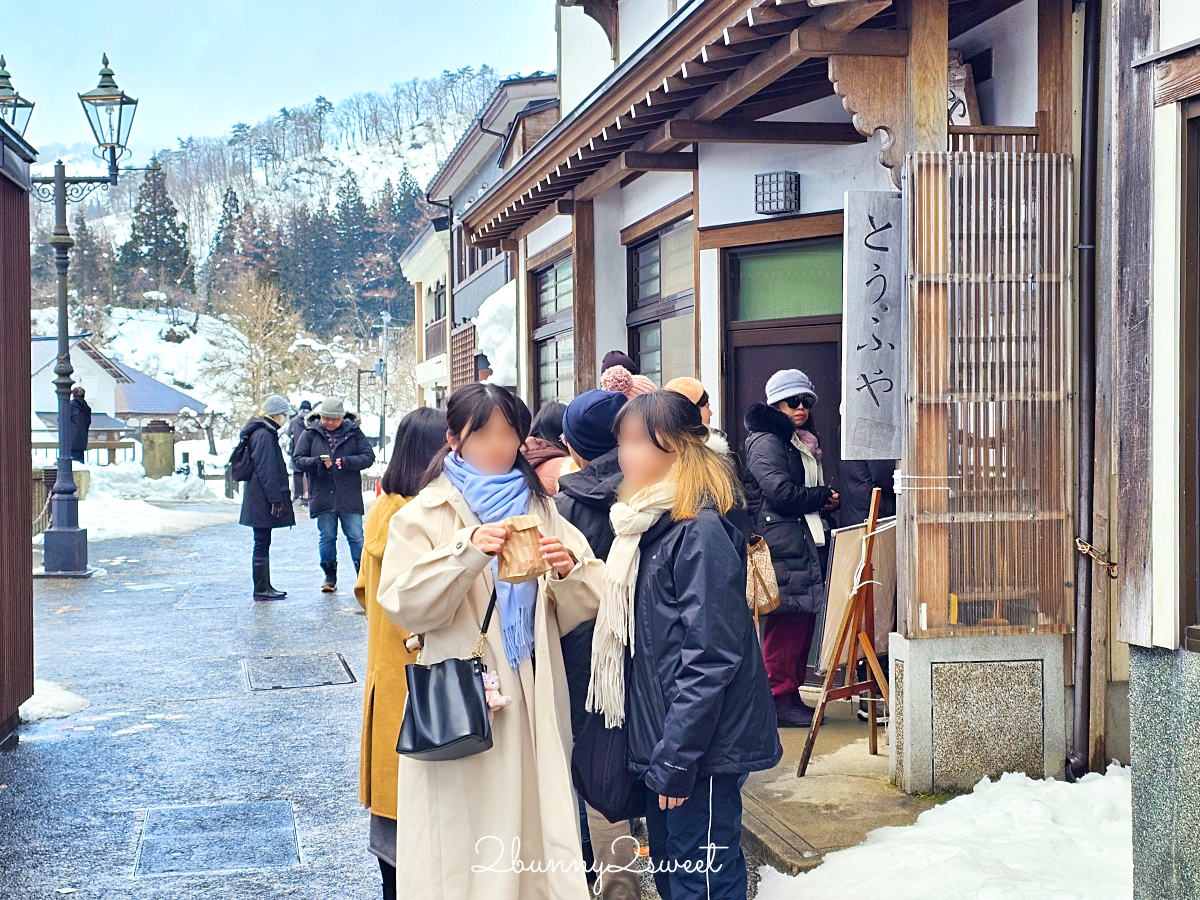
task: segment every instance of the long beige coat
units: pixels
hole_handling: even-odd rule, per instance
[[[597,614],[602,563],[593,558],[585,538],[548,503],[538,510],[535,501],[530,510],[543,516],[543,533],[558,536],[581,562],[562,580],[551,574],[540,579],[535,621],[536,679],[529,659],[515,673],[505,658],[498,609],[490,627],[482,658],[490,671],[499,675],[501,692],[512,697],[511,705],[496,711],[492,718],[493,748],[462,760],[431,762],[400,758],[397,869],[401,895],[416,900],[578,900],[589,897],[584,871],[577,862],[581,857],[578,807],[569,769],[571,738],[568,694],[559,638]],[[424,635],[423,663],[472,654],[491,593],[493,560],[470,542],[478,521],[461,495],[443,475],[392,517],[377,601],[398,625]]]

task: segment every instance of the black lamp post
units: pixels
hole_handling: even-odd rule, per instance
[[[104,54],[98,87],[78,96],[98,144],[96,153],[108,162],[108,174],[104,176],[67,176],[62,160],[56,162],[53,176],[35,176],[33,193],[39,200],[55,203],[55,223],[50,241],[54,249],[57,279],[58,347],[55,384],[58,397],[58,451],[57,474],[50,501],[50,526],[44,537],[44,573],[48,576],[86,578],[89,574],[86,530],[79,527],[78,502],[72,469],[70,404],[73,368],[69,350],[68,280],[69,252],[74,243],[67,226],[67,201],[79,202],[97,188],[117,184],[118,159],[125,154],[137,102],[119,89]],[[0,91],[4,89],[7,76],[6,71],[0,77]],[[0,92],[0,109],[6,109],[4,95]],[[32,109],[32,103],[24,114],[26,125]],[[19,113],[15,102],[11,107],[14,117]]]
[[[362,379],[364,375],[368,376],[368,385],[371,386],[376,383],[376,373],[375,369],[365,369],[359,368],[357,371],[357,395],[355,411],[361,421],[362,411],[362,405],[361,401],[362,391]]]

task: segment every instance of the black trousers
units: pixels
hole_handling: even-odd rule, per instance
[[[670,810],[659,810],[657,795],[652,793],[647,804],[647,822],[656,888],[663,900],[744,900],[747,894],[747,873],[745,859],[740,845],[742,812],[739,774],[699,777],[691,794],[683,804]]]
[[[254,541],[253,546],[253,558],[268,558],[270,549],[273,529],[267,528],[253,527],[253,534]]]
[[[379,861],[382,879],[382,888],[384,900],[396,900],[397,896],[397,873],[395,867],[380,858]]]
[[[307,474],[300,471],[293,471],[293,486],[292,497],[293,501],[308,496],[307,478]]]

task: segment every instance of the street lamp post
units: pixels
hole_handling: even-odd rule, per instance
[[[365,369],[359,368],[357,371],[357,394],[355,411],[360,418],[361,423],[362,411],[362,378],[364,374],[369,376],[368,381],[369,386],[375,384],[375,369]]]
[[[380,375],[381,395],[379,445],[381,459],[385,458],[386,422],[386,408],[388,384],[388,365],[387,361],[389,348],[388,339],[389,326],[392,319],[390,312],[385,310],[380,313],[382,324],[381,349],[381,370]]]
[[[33,193],[39,200],[55,203],[55,223],[50,241],[54,249],[57,281],[58,345],[55,386],[58,399],[58,450],[57,473],[50,500],[50,526],[44,536],[44,573],[51,577],[88,577],[87,530],[79,527],[78,499],[72,471],[70,402],[73,368],[70,357],[68,282],[69,252],[74,243],[67,225],[67,201],[80,202],[99,186],[106,189],[118,181],[118,160],[125,152],[138,102],[120,90],[104,54],[98,87],[78,96],[97,142],[98,155],[107,160],[108,174],[104,176],[67,176],[63,162],[56,161],[53,176],[35,176]],[[0,79],[0,90],[4,88],[8,73],[4,72]],[[24,119],[26,124],[33,106],[30,102]],[[0,96],[0,112],[6,109]]]

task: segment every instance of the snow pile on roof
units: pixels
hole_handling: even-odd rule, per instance
[[[52,718],[63,718],[82,711],[91,705],[90,701],[64,688],[59,684],[39,679],[34,680],[34,695],[19,707],[20,720],[26,724]]]
[[[1132,897],[1132,844],[1130,770],[1113,763],[1104,775],[1092,773],[1074,784],[1008,773],[995,783],[985,778],[971,792],[923,813],[911,827],[884,827],[871,832],[861,845],[827,855],[820,867],[792,878],[763,866],[757,900],[808,900],[855,896],[861,889],[877,900],[965,900],[982,897],[1009,900],[1100,900]]]
[[[111,465],[90,467],[91,477],[89,496],[102,496],[110,498],[162,501],[226,502],[223,497],[218,497],[206,482],[194,474],[188,475],[175,474],[157,479],[146,479],[143,465],[135,461],[127,461]]]

